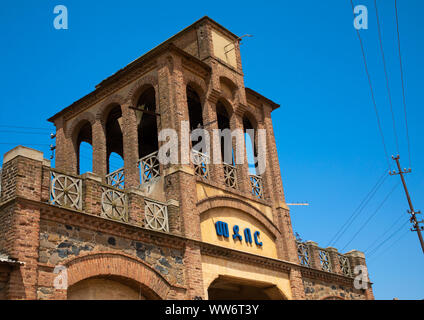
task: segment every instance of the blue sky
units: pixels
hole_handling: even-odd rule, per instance
[[[3,43],[0,57],[1,79],[0,155],[4,154],[16,144],[23,144],[43,151],[49,157],[50,133],[54,128],[46,119],[94,89],[99,82],[204,15],[208,15],[237,35],[252,34],[241,46],[246,85],[280,104],[281,108],[272,113],[285,194],[288,202],[309,201],[309,207],[291,207],[293,229],[305,240],[313,240],[325,247],[387,169],[387,161],[384,153],[363,65],[359,43],[353,28],[351,6],[349,0],[256,2],[216,1],[212,2],[185,1],[184,5],[175,1],[35,1],[3,2],[0,8],[0,37]],[[423,132],[419,126],[423,115],[422,78],[423,68],[424,1],[404,0],[398,3],[412,161],[412,173],[408,175],[407,182],[416,209],[424,209]],[[376,299],[424,299],[423,256],[415,233],[409,232],[407,224],[367,260]],[[399,180],[398,175],[387,178],[353,223],[334,246],[345,252],[354,249],[364,251],[390,227],[394,225],[377,244],[403,225],[407,218],[407,203],[401,185],[396,188],[379,210],[375,211]],[[394,0],[378,0],[380,20],[400,147],[401,164],[409,166],[403,112],[395,27]],[[361,0],[354,3],[367,5],[369,12],[369,29],[361,31],[389,155],[396,153],[396,149],[378,39],[373,1]],[[67,5],[69,16],[69,30],[53,29],[53,7],[60,4]],[[369,217],[369,221],[354,240],[349,241]],[[31,127],[35,129],[13,128],[7,126]]]

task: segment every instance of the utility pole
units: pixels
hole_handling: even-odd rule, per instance
[[[398,168],[398,172],[397,173],[394,169],[393,172],[389,172],[390,175],[394,175],[399,174],[403,185],[409,206],[410,210],[407,212],[411,214],[410,222],[413,224],[413,228],[411,228],[411,231],[416,231],[422,248],[424,254],[424,243],[421,231],[424,230],[424,227],[420,226],[419,224],[423,222],[422,220],[417,222],[416,215],[422,213],[419,211],[415,212],[405,181],[403,174],[409,173],[411,172],[411,168],[402,170],[400,164],[399,159],[399,155],[396,156],[392,156],[392,159],[395,160]]]

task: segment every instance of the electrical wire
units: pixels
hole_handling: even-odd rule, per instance
[[[372,257],[378,250],[380,247],[388,241],[406,226],[407,223],[409,223],[409,219],[408,219],[395,231],[388,237],[383,241],[375,248],[368,254],[368,258]]]
[[[389,158],[386,145],[382,128],[379,114],[377,106],[375,99],[374,92],[372,85],[371,78],[368,69],[365,52],[361,36],[358,29],[355,29],[356,31],[357,36],[359,40],[363,59],[365,71],[366,75],[367,75],[368,83],[370,90],[372,102],[376,116],[377,120],[378,127],[380,134],[384,150],[389,171],[391,171],[391,167]],[[350,0],[352,8],[353,16],[355,17],[353,0]]]
[[[399,185],[399,183],[397,183],[389,192],[387,195],[377,208],[372,215],[368,217],[368,218],[362,225],[359,229],[348,242],[342,249],[341,251],[344,251],[345,249],[357,236],[365,227],[369,222],[378,212],[390,196]]]
[[[369,251],[374,245],[375,244],[389,232],[393,227],[397,225],[399,221],[403,218],[405,214],[403,212],[388,229],[371,243],[365,251],[364,251],[365,253]]]
[[[375,9],[378,34],[380,49],[382,57],[383,64],[386,83],[386,86],[390,108],[392,118],[392,122],[395,139],[396,146],[397,150],[397,154],[399,154],[399,146],[398,137],[396,129],[395,116],[394,116],[392,100],[390,88],[389,84],[389,80],[386,63],[383,46],[382,42],[382,38],[380,25],[378,12],[377,1],[378,0],[374,0]]]
[[[379,178],[376,183],[368,193],[362,200],[359,205],[353,212],[351,215],[342,226],[329,242],[327,246],[334,246],[337,242],[343,235],[359,215],[365,207],[381,186],[384,182],[385,180],[388,176],[385,170],[382,175]]]
[[[404,113],[406,132],[408,149],[409,161],[409,166],[411,169],[411,159],[410,142],[408,125],[407,116],[406,102],[405,93],[404,77],[403,73],[401,48],[400,43],[399,27],[398,14],[397,4],[397,0],[394,1],[395,5],[396,27],[397,32],[398,52],[399,59],[400,73],[401,80],[402,94]]]

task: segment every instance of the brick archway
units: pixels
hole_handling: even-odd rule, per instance
[[[224,195],[218,195],[201,200],[197,203],[197,207],[201,216],[205,212],[212,208],[221,208],[226,207],[236,209],[242,211],[253,218],[259,222],[277,239],[281,235],[280,231],[276,225],[267,217],[260,211],[251,204],[240,199]]]
[[[162,299],[166,299],[172,286],[163,277],[140,260],[123,254],[113,253],[95,253],[73,259],[63,265],[67,267],[68,283],[69,287],[83,280],[96,277],[107,276],[112,276],[124,278],[132,280],[138,283],[145,291],[150,293],[150,298]]]

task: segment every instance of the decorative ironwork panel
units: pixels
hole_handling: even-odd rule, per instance
[[[106,182],[113,187],[121,189],[124,189],[125,181],[125,179],[124,168],[121,168],[107,175],[106,176]]]
[[[263,197],[263,182],[262,177],[255,175],[251,174],[250,176],[249,174],[251,184],[252,192],[253,195],[257,197],[262,199]]]
[[[225,184],[230,187],[235,188],[237,188],[237,180],[236,175],[237,171],[236,167],[231,165],[227,164],[224,163],[224,176]]]
[[[310,256],[308,247],[306,244],[299,242],[297,242],[297,248],[299,260],[301,264],[301,265],[305,266],[310,267]]]
[[[169,232],[169,228],[168,215],[167,206],[163,204],[156,202],[145,200],[145,227],[157,231],[162,231]]]
[[[329,272],[331,272],[331,264],[329,254],[327,251],[323,250],[319,250],[319,257],[321,265],[322,270]]]
[[[197,151],[193,150],[192,149],[193,158],[193,162],[195,170],[195,174],[203,178],[207,179],[209,176],[209,168],[208,164],[209,162],[209,158],[207,155]]]
[[[101,197],[102,213],[103,216],[111,219],[126,222],[128,222],[128,217],[127,198],[125,193],[120,191],[115,190],[106,188],[103,188],[102,199]]]
[[[351,276],[351,270],[349,261],[348,257],[347,257],[343,255],[338,255],[339,258],[340,268],[343,274],[347,276]]]
[[[144,157],[139,160],[140,176],[141,184],[146,183],[150,181],[156,177],[160,176],[160,165],[158,155],[158,151],[156,151]]]
[[[82,179],[76,178],[66,175],[51,171],[50,194],[50,203],[60,206],[73,209],[82,210]]]

